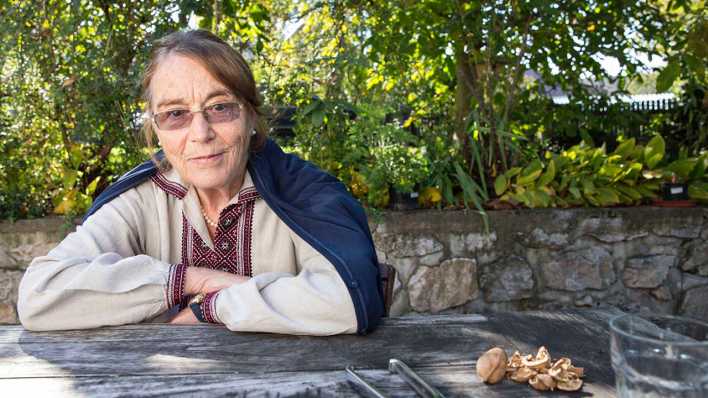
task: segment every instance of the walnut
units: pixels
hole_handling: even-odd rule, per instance
[[[484,383],[494,384],[500,381],[504,378],[506,370],[507,356],[504,350],[498,347],[494,347],[486,352],[477,359],[476,368],[477,373]]]

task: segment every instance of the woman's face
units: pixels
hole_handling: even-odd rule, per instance
[[[228,189],[232,195],[242,180],[246,166],[251,130],[248,112],[242,105],[234,110],[239,116],[233,120],[209,123],[205,117],[205,112],[193,113],[191,121],[180,128],[172,130],[162,129],[153,123],[153,127],[168,160],[184,181],[198,189]],[[170,117],[184,117],[186,112],[204,109],[211,106],[214,114],[225,108],[216,104],[238,102],[235,96],[222,84],[217,80],[198,62],[182,55],[168,54],[159,64],[150,83],[151,111],[153,115],[170,110]],[[164,128],[166,123],[160,123]]]

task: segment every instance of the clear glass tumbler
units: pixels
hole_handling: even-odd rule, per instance
[[[676,397],[689,398],[708,397],[708,324],[694,319],[670,316],[639,316],[625,313],[610,320],[612,366],[615,373],[618,397],[659,397],[663,398]]]

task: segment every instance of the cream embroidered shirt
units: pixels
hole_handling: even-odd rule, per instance
[[[252,277],[249,281],[207,296],[201,307],[207,321],[223,323],[231,330],[314,335],[327,335],[356,332],[357,323],[353,304],[347,288],[331,263],[290,229],[259,196],[248,173],[240,191],[220,214],[218,230],[212,242],[201,212],[198,197],[193,187],[185,187],[175,170],[171,170],[127,191],[102,207],[45,256],[33,259],[19,286],[18,311],[22,325],[31,330],[75,329],[169,320],[187,300],[183,295],[184,271],[187,266],[209,267]]]

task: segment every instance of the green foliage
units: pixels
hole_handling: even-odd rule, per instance
[[[584,2],[395,0],[387,2],[284,0],[234,0],[42,1],[13,0],[0,3],[0,154],[0,218],[38,217],[52,211],[72,216],[84,212],[94,195],[148,155],[139,139],[139,79],[151,41],[169,32],[187,27],[189,22],[217,33],[243,52],[252,66],[269,108],[298,107],[296,135],[286,146],[342,179],[356,196],[370,207],[387,207],[392,192],[422,191],[421,204],[438,207],[463,206],[483,213],[495,193],[517,203],[535,206],[595,205],[642,202],[656,193],[661,180],[672,173],[689,182],[692,198],[705,196],[704,151],[708,142],[705,109],[706,18],[704,1],[671,0],[649,1],[605,0]],[[601,56],[617,57],[622,69],[615,81],[620,91],[643,71],[633,55],[640,52],[667,59],[666,66],[655,72],[657,87],[675,90],[682,95],[682,108],[674,115],[653,119],[641,137],[635,134],[640,117],[612,104],[610,97],[594,97],[586,79],[598,82],[610,78],[598,62]],[[553,107],[544,91],[555,85],[573,96],[570,107]],[[659,133],[667,140],[640,144],[647,133]],[[555,155],[538,158],[546,149]]]
[[[685,157],[671,162],[665,160],[665,144],[663,138],[658,135],[652,138],[646,146],[638,145],[634,139],[625,140],[612,152],[608,154],[603,146],[595,147],[582,143],[557,154],[547,153],[544,160],[536,159],[524,168],[513,168],[498,176],[495,181],[495,193],[503,200],[515,205],[522,204],[528,207],[612,206],[617,205],[636,205],[657,197],[660,191],[661,183],[670,181],[673,176],[678,176],[679,180],[688,184],[690,197],[699,201],[705,201],[706,194],[705,187],[707,180],[705,170],[708,165],[708,154],[692,158]]]
[[[338,101],[326,101],[315,99],[298,113],[297,135],[291,149],[299,153],[305,158],[316,163],[345,182],[355,196],[362,200],[364,204],[375,207],[386,207],[390,199],[390,188],[402,193],[413,192],[428,175],[429,162],[427,150],[416,136],[398,126],[396,122],[384,123],[384,112],[367,105],[355,110],[351,104]]]

